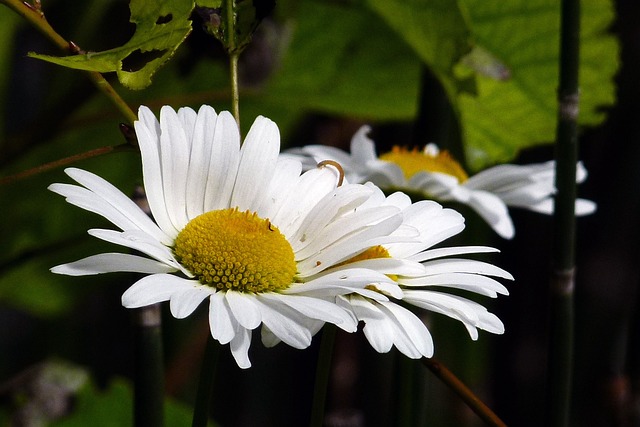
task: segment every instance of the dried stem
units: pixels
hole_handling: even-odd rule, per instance
[[[487,425],[497,427],[506,427],[506,424],[485,404],[461,381],[443,364],[439,361],[433,358],[421,358],[422,363],[428,368],[442,381],[460,397]]]

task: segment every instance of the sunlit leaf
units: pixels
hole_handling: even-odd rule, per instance
[[[101,72],[107,72],[116,71],[119,79],[122,84],[132,89],[142,89],[151,84],[151,77],[160,67],[170,59],[191,30],[190,14],[194,6],[194,2],[187,0],[160,0],[156,1],[132,0],[130,4],[131,16],[130,21],[136,25],[135,35],[123,46],[100,52],[93,52],[63,57],[57,57],[30,53],[31,56],[60,65],[77,69]]]
[[[489,2],[482,0],[462,0],[468,8],[476,47],[484,56],[482,67],[487,67],[487,58],[493,58],[493,71],[477,73],[477,95],[462,92],[457,100],[461,116],[461,123],[469,164],[476,170],[493,163],[511,160],[520,149],[537,144],[552,142],[555,135],[557,100],[560,4],[553,0],[517,0],[506,2]],[[611,105],[616,99],[613,78],[618,66],[618,46],[615,38],[605,33],[613,18],[611,1],[584,0],[582,4],[581,58],[580,77],[581,86],[580,123],[595,126],[605,118],[603,108]],[[476,67],[480,64],[467,62],[467,66]]]

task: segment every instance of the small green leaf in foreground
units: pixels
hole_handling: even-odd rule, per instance
[[[127,43],[120,47],[101,52],[90,52],[64,57],[57,57],[30,53],[30,56],[70,68],[100,72],[116,72],[121,83],[131,89],[142,89],[150,85],[153,74],[165,63],[170,59],[180,45],[191,31],[191,22],[189,18],[194,5],[194,1],[176,0],[159,0],[155,1],[137,0],[132,0],[130,4],[131,16],[130,21],[136,25],[136,32]]]

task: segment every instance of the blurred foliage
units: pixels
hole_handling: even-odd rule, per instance
[[[78,392],[76,396],[75,409],[71,415],[51,424],[52,427],[83,427],[87,426],[106,427],[131,425],[133,418],[133,394],[131,386],[128,382],[122,379],[114,379],[106,390],[99,390],[93,385],[89,383]],[[192,417],[192,408],[173,400],[169,399],[165,402],[164,425],[168,427],[178,427],[190,425]],[[208,424],[213,427],[213,423]]]

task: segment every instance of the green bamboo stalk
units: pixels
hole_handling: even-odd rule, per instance
[[[134,426],[139,427],[161,427],[163,423],[164,381],[164,371],[161,326],[161,311],[159,303],[135,310],[136,326],[135,354],[134,393]]]
[[[327,391],[331,370],[331,362],[333,353],[336,331],[336,326],[331,324],[326,324],[323,329],[316,371],[314,386],[314,392],[310,422],[310,427],[322,427],[324,418]]]
[[[479,398],[460,380],[441,362],[434,358],[423,358],[421,360],[424,365],[463,400],[471,410],[479,416],[487,425],[495,427],[506,427],[505,423]]]
[[[209,332],[204,353],[195,404],[192,422],[192,427],[206,427],[208,422],[209,414],[209,406],[213,393],[213,387],[217,364],[219,356],[219,346],[214,340]]]
[[[35,2],[35,6],[20,0],[0,0],[0,3],[5,5],[21,16],[62,51],[71,54],[77,54],[82,50],[74,43],[65,39],[52,28],[46,19],[44,14],[40,7],[39,2]],[[84,71],[85,74],[98,90],[108,98],[120,112],[130,124],[137,120],[137,116],[133,111],[108,82],[100,73],[91,71]]]
[[[575,265],[575,211],[576,189],[576,164],[578,157],[578,147],[577,120],[579,108],[579,84],[580,0],[561,0],[559,101],[556,140],[556,183],[557,193],[555,199],[553,253],[553,270],[550,288],[550,335],[548,365],[548,386],[546,402],[546,426],[568,426],[570,422],[571,390],[573,367],[573,344],[574,320],[573,305]]]

